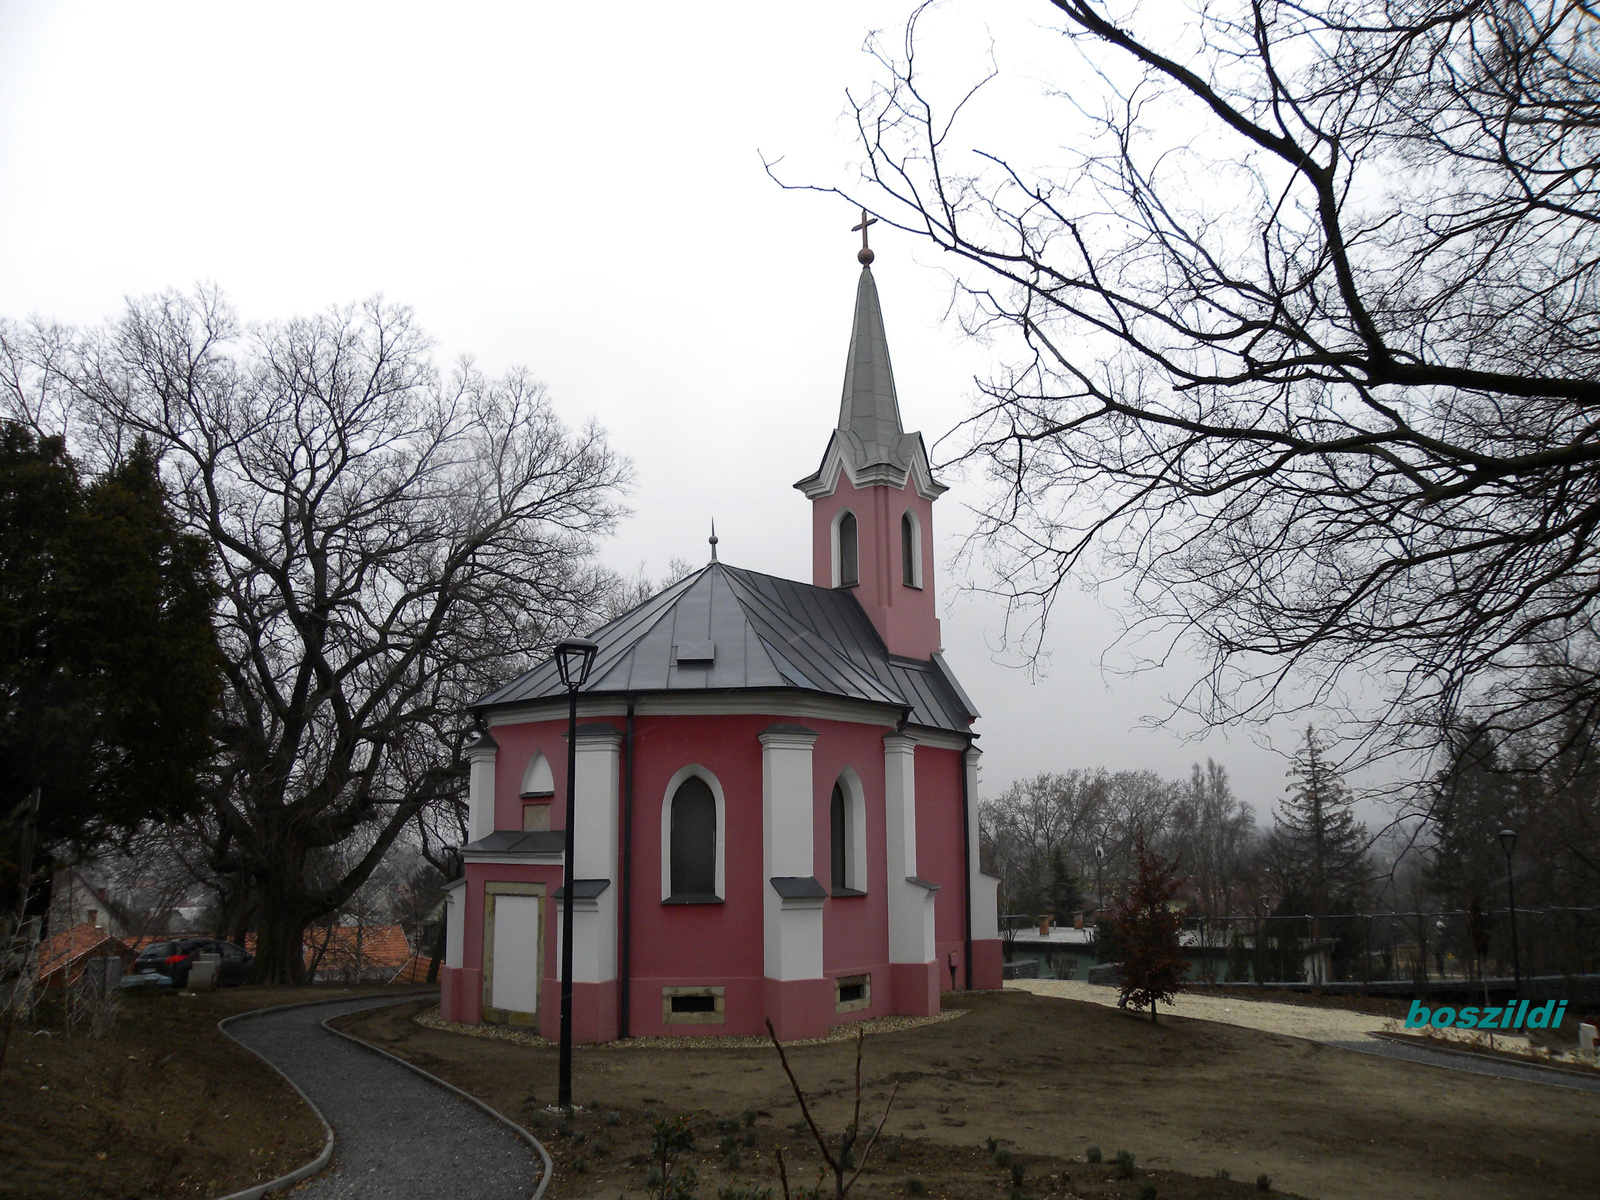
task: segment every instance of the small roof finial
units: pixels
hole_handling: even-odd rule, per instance
[[[868,227],[879,220],[875,217],[869,217],[866,209],[861,208],[861,223],[856,226],[852,227],[852,232],[860,231],[862,235],[862,245],[857,255],[858,261],[864,266],[870,266],[875,256],[868,243]]]
[[[715,532],[714,517],[711,523],[711,534],[709,538],[709,543],[711,550],[710,562],[714,563],[718,562],[717,547],[719,540]]]

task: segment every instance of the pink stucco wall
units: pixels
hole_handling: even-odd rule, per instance
[[[638,716],[634,735],[633,885],[626,898],[633,916],[630,1031],[635,1035],[699,1033],[759,1034],[765,1015],[781,1016],[789,1036],[809,1036],[795,1031],[895,1012],[937,1011],[937,994],[950,986],[949,958],[955,955],[957,986],[964,986],[965,881],[958,751],[919,746],[915,755],[919,876],[942,885],[934,901],[938,957],[932,968],[889,967],[885,865],[884,724],[806,720],[819,737],[813,749],[813,874],[827,887],[830,882],[830,800],[834,784],[845,767],[854,768],[866,798],[866,896],[825,899],[823,981],[777,988],[764,977],[763,930],[762,731],[774,724],[793,724],[793,716],[749,714],[730,716]],[[661,903],[662,811],[673,775],[693,763],[715,775],[725,799],[725,889],[722,904],[670,905]],[[546,754],[555,779],[552,827],[565,827],[565,720],[494,727],[497,744],[495,807],[498,828],[521,828],[520,784],[527,762],[536,751]],[[544,883],[552,892],[561,880],[558,866],[470,864],[465,891],[463,966],[482,987],[484,885],[489,879]],[[662,1021],[661,998],[664,986],[723,986],[726,1019],[718,1026],[691,1026]],[[619,996],[615,984],[575,987],[575,1034],[580,1042],[616,1036]],[[559,1000],[555,905],[547,904],[541,1029],[554,1037]],[[858,973],[871,976],[871,1006],[851,1013],[835,1013],[831,979]],[[477,1013],[464,997],[445,1006],[452,1019],[476,1020]],[[464,975],[449,987],[469,987]]]
[[[911,481],[900,491],[878,484],[858,491],[843,472],[833,493],[813,501],[813,582],[820,587],[833,587],[832,523],[836,514],[846,507],[857,517],[860,582],[852,590],[892,654],[924,659],[943,647],[935,605],[932,502],[918,495]],[[902,575],[900,529],[902,513],[913,509],[920,524],[922,580],[921,588],[905,586]]]

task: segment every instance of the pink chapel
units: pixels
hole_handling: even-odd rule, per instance
[[[568,698],[553,662],[544,663],[474,704],[481,731],[470,745],[469,842],[461,848],[464,875],[450,886],[441,1009],[447,1021],[530,1025],[554,1040],[559,1026],[561,905],[574,905],[574,1041],[594,1043],[632,1036],[760,1034],[768,1018],[782,1040],[815,1037],[842,1022],[890,1014],[934,1015],[944,990],[1000,988],[1002,975],[995,878],[979,869],[974,709],[943,658],[935,602],[933,503],[946,489],[933,476],[921,434],[903,431],[869,250],[863,249],[841,407],[817,472],[795,485],[812,504],[813,582],[784,580],[716,561],[678,582],[590,635],[600,646],[577,703],[575,862],[564,863]]]

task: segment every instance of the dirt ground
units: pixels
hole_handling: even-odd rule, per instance
[[[866,1039],[862,1120],[875,1122],[895,1082],[901,1092],[885,1129],[899,1141],[892,1161],[877,1155],[852,1196],[1008,1197],[1012,1173],[988,1143],[1023,1162],[1023,1195],[1030,1198],[1157,1195],[1165,1200],[1236,1197],[1254,1193],[1257,1175],[1269,1175],[1273,1191],[1329,1200],[1395,1197],[1460,1200],[1595,1195],[1600,1161],[1600,1096],[1452,1072],[1344,1051],[1315,1042],[1200,1020],[1163,1016],[1161,1023],[1097,1005],[1012,991],[948,999],[965,1017]],[[777,1182],[774,1150],[781,1145],[794,1183],[813,1184],[820,1155],[794,1127],[800,1115],[772,1050],[581,1047],[575,1058],[576,1100],[590,1110],[565,1128],[538,1111],[555,1097],[554,1047],[521,1045],[423,1028],[409,1017],[428,1006],[421,1003],[343,1019],[342,1026],[466,1089],[535,1131],[559,1160],[554,1195],[566,1200],[642,1197],[650,1127],[659,1118],[685,1114],[696,1129],[701,1196],[727,1186],[752,1199]],[[841,1131],[850,1119],[853,1042],[793,1047],[790,1059],[826,1130]],[[1135,1179],[1121,1181],[1110,1161],[1120,1149],[1134,1155]],[[1106,1160],[1097,1165],[1084,1161],[1091,1146]]]
[[[47,1006],[40,1025],[15,1029],[0,1082],[0,1197],[58,1198],[218,1196],[273,1178],[305,1163],[321,1151],[324,1135],[318,1119],[274,1070],[216,1030],[216,1021],[233,1013],[300,1000],[332,998],[345,992],[327,988],[238,988],[200,995],[130,995],[115,1032],[103,1039],[64,1035]]]

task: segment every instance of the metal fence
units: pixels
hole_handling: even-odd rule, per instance
[[[1573,977],[1600,974],[1600,907],[1516,909],[1514,936],[1511,910],[1406,912],[1396,911],[1325,916],[1317,920],[1308,915],[1238,916],[1209,921],[1191,919],[1187,925],[1209,968],[1203,972],[1222,982],[1350,982],[1403,981],[1416,985],[1539,977]]]

